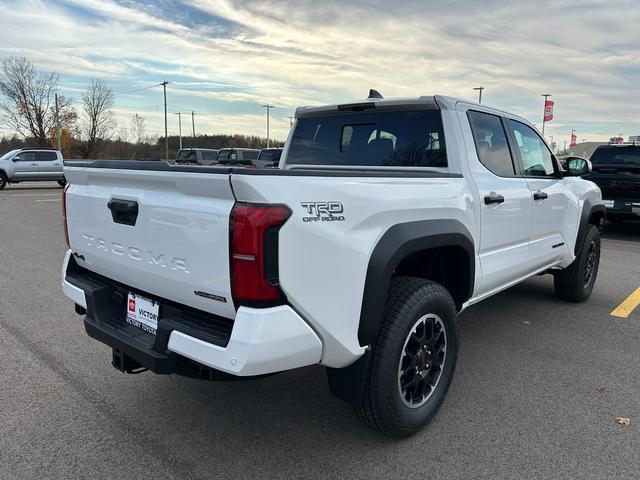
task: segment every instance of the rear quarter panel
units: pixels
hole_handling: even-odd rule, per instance
[[[471,231],[473,197],[465,178],[377,177],[348,177],[346,173],[341,177],[269,175],[232,175],[232,184],[237,201],[284,204],[291,208],[292,214],[280,231],[279,254],[279,269],[281,286],[290,302],[307,320],[323,340],[322,363],[332,367],[342,367],[354,361],[366,348],[358,343],[358,328],[367,268],[372,252],[382,235],[393,225],[405,222],[445,218],[458,220]],[[343,208],[340,221],[309,221],[307,202],[340,202]]]

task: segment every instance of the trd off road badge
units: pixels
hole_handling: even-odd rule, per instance
[[[335,201],[330,201],[328,202],[301,202],[302,207],[306,210],[307,216],[302,217],[304,222],[323,222],[344,221],[345,217],[342,215],[344,212],[344,208],[341,202]]]

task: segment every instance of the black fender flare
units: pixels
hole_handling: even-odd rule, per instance
[[[574,254],[577,256],[581,247],[593,214],[602,214],[602,220],[606,220],[606,207],[602,204],[596,204],[590,199],[585,199],[582,210],[576,241],[574,248]],[[596,225],[598,228],[600,225]]]
[[[475,254],[473,238],[465,226],[460,221],[449,219],[434,219],[397,224],[389,228],[379,240],[370,257],[366,275],[358,333],[360,345],[368,345],[375,339],[382,323],[384,307],[393,272],[403,259],[413,253],[437,247],[454,246],[462,247],[468,255],[470,263],[468,283],[469,287],[466,295],[466,299],[470,298],[474,289],[475,269]]]
[[[460,221],[449,219],[438,219],[403,223],[392,226],[385,232],[376,245],[370,257],[367,270],[358,331],[359,345],[369,345],[375,340],[383,321],[383,313],[393,272],[404,258],[413,253],[433,248],[449,246],[463,247],[469,259],[468,286],[465,300],[471,297],[474,289],[475,273],[475,251],[473,238],[467,228]],[[369,348],[363,356],[347,367],[327,369],[329,387],[332,394],[339,398],[352,404],[357,404],[361,398],[371,353]]]

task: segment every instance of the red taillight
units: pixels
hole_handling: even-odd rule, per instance
[[[67,217],[66,194],[70,184],[68,183],[63,187],[62,198],[63,219],[64,233],[64,237],[67,247],[70,247],[68,232]]]
[[[231,282],[233,299],[236,303],[254,305],[274,302],[283,298],[279,287],[278,268],[278,230],[290,216],[291,212],[286,206],[237,203],[231,213]]]

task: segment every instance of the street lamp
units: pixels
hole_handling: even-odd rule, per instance
[[[270,134],[269,130],[270,124],[269,126],[270,120],[270,109],[275,108],[273,105],[268,104],[260,106],[263,108],[266,108],[267,124],[267,148],[269,148],[270,140]]]
[[[179,147],[181,151],[183,147],[182,143],[181,124],[181,113],[179,112],[173,113],[177,115],[178,115],[179,123]]]
[[[478,103],[481,104],[482,102],[482,94],[485,87],[475,87],[472,89],[479,92],[479,94]]]

